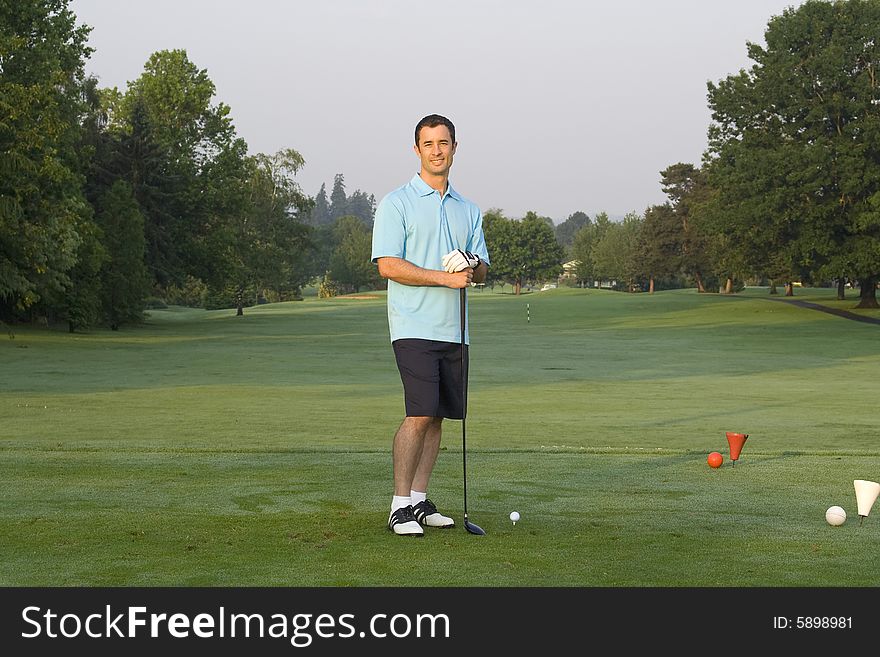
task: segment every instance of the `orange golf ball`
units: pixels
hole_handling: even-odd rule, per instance
[[[720,452],[713,452],[708,455],[707,461],[709,465],[713,468],[717,468],[721,466],[723,462],[723,458]]]

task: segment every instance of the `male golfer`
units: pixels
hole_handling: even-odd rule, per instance
[[[428,115],[416,124],[414,149],[420,160],[420,171],[408,183],[386,195],[378,205],[373,228],[372,257],[382,277],[388,279],[387,305],[391,340],[404,390],[406,416],[393,438],[394,492],[387,526],[398,535],[423,536],[423,526],[446,528],[454,526],[454,520],[440,513],[426,494],[441,440],[443,418],[463,419],[464,404],[461,340],[460,290],[475,282],[484,282],[489,260],[482,228],[482,214],[477,206],[457,193],[447,180],[457,146],[453,122],[440,115]],[[470,342],[465,323],[465,344]]]

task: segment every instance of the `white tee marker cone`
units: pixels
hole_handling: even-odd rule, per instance
[[[854,485],[860,519],[860,527],[864,518],[868,516],[870,511],[880,492],[880,483],[863,480],[854,480]]]

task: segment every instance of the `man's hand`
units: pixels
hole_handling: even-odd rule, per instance
[[[450,273],[458,272],[467,268],[474,269],[479,265],[481,261],[478,255],[471,252],[455,249],[444,256],[442,260],[442,264],[445,270]]]
[[[469,268],[462,269],[462,271],[445,274],[444,275],[449,277],[446,287],[457,289],[469,287],[473,280],[473,270]]]

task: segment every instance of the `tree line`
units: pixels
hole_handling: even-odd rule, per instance
[[[99,88],[97,80],[84,74],[84,65],[92,50],[86,45],[90,27],[79,25],[66,0],[0,0],[0,320],[66,322],[70,330],[100,324],[115,328],[142,319],[145,306],[175,302],[206,307],[246,307],[260,299],[281,300],[299,298],[302,287],[317,276],[332,276],[342,290],[376,282],[357,278],[345,254],[369,234],[376,199],[359,191],[347,196],[342,175],[337,174],[327,214],[322,214],[323,187],[316,200],[303,193],[294,177],[305,164],[302,156],[290,147],[271,154],[249,155],[246,142],[236,134],[229,106],[215,100],[215,87],[208,74],[189,59],[184,49],[152,53],[141,75],[124,90]]]
[[[252,156],[234,128],[230,107],[216,100],[214,83],[182,50],[156,51],[126,90],[104,89],[84,73],[89,27],[78,25],[67,0],[0,0],[0,321],[65,321],[71,330],[98,324],[114,328],[142,319],[145,307],[171,302],[217,309],[299,298],[303,287],[316,281],[323,296],[384,286],[369,258],[375,197],[359,190],[347,195],[342,174],[310,198],[294,179],[305,163],[295,148]],[[591,218],[579,210],[558,225],[533,211],[516,220],[494,207],[484,212],[484,229],[492,260],[489,284],[511,285],[515,294],[529,284],[566,275],[579,286],[614,280],[624,290],[693,286],[699,290],[733,292],[747,280],[778,284],[837,282],[840,297],[847,283],[860,286],[860,307],[875,307],[880,271],[880,0],[811,0],[768,21],[764,46],[747,43],[752,66],[709,86],[708,148],[699,164],[678,162],[660,172],[660,184],[669,201],[613,222],[604,212]]]
[[[735,291],[745,280],[764,281],[775,291],[775,283],[785,284],[790,294],[794,280],[810,284],[837,283],[839,299],[848,283],[860,288],[859,308],[877,308],[876,290],[880,276],[880,4],[877,0],[810,0],[769,20],[765,33],[765,46],[747,43],[752,66],[707,87],[712,120],[708,130],[708,147],[700,166],[680,162],[661,171],[661,184],[669,202],[626,217],[622,223],[609,223],[601,216],[576,231],[568,230],[578,281],[613,277],[632,287],[645,281],[651,290],[656,282],[694,285],[700,290]]]

